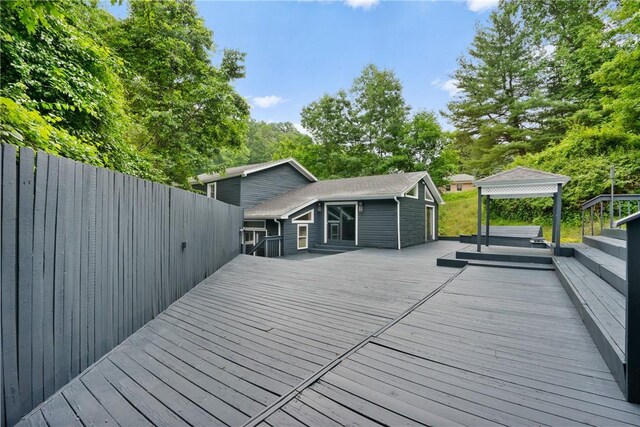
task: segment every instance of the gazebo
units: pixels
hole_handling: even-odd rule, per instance
[[[474,185],[478,188],[477,251],[481,253],[482,209],[482,198],[485,197],[486,202],[486,245],[489,246],[490,204],[491,199],[553,197],[553,212],[552,241],[555,255],[560,255],[560,248],[562,193],[562,187],[571,179],[567,176],[556,174],[523,167],[516,168],[473,181]]]

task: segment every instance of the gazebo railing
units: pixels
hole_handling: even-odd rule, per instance
[[[640,194],[601,194],[589,200],[581,205],[581,226],[583,235],[590,231],[590,235],[595,235],[599,224],[599,233],[605,226],[605,218],[608,218],[608,227],[613,229],[616,219],[620,219],[636,212],[640,212]],[[587,229],[585,231],[585,225],[587,225]]]

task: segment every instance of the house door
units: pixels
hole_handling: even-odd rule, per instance
[[[266,230],[247,230],[245,229],[244,233],[245,253],[247,253],[258,243],[261,238],[266,236]],[[265,256],[265,251],[264,246],[255,251],[253,254],[255,256]]]
[[[347,243],[354,244],[356,236],[356,205],[327,205],[327,222],[326,226],[328,243]]]
[[[434,214],[435,210],[434,207],[429,206],[425,206],[425,241],[431,241],[435,239],[435,219]]]

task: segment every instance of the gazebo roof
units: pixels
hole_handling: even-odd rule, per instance
[[[516,167],[516,168],[496,174],[480,179],[474,181],[475,186],[482,189],[482,194],[496,198],[548,197],[553,195],[558,192],[558,185],[563,186],[571,179],[567,176],[561,175],[523,167]]]

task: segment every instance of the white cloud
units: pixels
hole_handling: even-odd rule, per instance
[[[278,105],[286,101],[284,98],[274,95],[268,95],[270,96],[254,97],[252,99],[254,105],[260,108],[270,108]]]
[[[466,2],[468,9],[474,12],[481,12],[497,6],[500,0],[466,0]]]
[[[368,10],[375,6],[379,3],[379,0],[345,0],[346,5],[354,9],[361,8],[365,10]]]
[[[449,79],[445,81],[438,79],[431,80],[431,84],[449,93],[450,96],[454,96],[462,90],[457,86],[457,81],[454,79]]]

